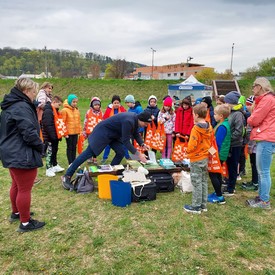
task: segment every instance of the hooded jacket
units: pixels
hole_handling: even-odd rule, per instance
[[[243,110],[242,104],[240,104],[233,106],[233,107],[230,114],[228,118],[228,121],[230,125],[231,133],[231,147],[238,147],[243,145],[243,139],[245,132],[245,125],[246,121],[245,120],[245,116]]]
[[[67,128],[68,134],[69,135],[73,135],[80,134],[81,130],[81,124],[80,113],[78,108],[74,108],[68,104],[68,100],[66,99],[63,104],[63,108],[64,107],[61,111],[62,116],[65,124]]]
[[[249,125],[253,127],[250,136],[250,140],[275,142],[275,97],[273,93],[268,93],[261,96],[256,97],[255,104],[255,108],[251,115],[247,121]]]
[[[151,115],[152,116],[153,114],[154,118],[154,122],[157,127],[157,118],[160,110],[157,106],[157,105],[153,107],[149,105],[145,108],[145,110],[143,111],[149,112]]]
[[[180,133],[182,135],[187,135],[189,136],[194,125],[194,121],[192,107],[187,108],[189,109],[184,109],[183,107],[179,107],[176,111],[175,131],[176,133]]]
[[[188,144],[187,151],[188,157],[190,158],[190,162],[195,162],[208,158],[209,153],[208,150],[210,149],[211,145],[211,136],[213,132],[213,128],[208,124],[210,123],[206,122],[207,128],[202,128],[200,124],[195,124],[193,128],[192,129],[190,137]]]
[[[14,87],[9,94],[5,96],[1,105],[2,112],[1,115],[0,148],[0,155],[4,168],[13,168],[30,169],[43,166],[41,155],[43,148],[43,144],[39,136],[40,130],[35,106],[26,95]]]
[[[117,109],[116,110],[113,108],[113,104],[111,104],[113,103],[109,104],[105,111],[104,116],[103,114],[103,118],[104,120],[115,114],[123,112],[126,112],[126,110],[122,105]]]

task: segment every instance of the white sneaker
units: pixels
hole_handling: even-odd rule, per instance
[[[46,176],[49,177],[53,177],[57,175],[55,173],[53,167],[46,169]]]
[[[55,173],[64,171],[66,169],[62,168],[58,163],[57,165],[52,167],[52,168]]]

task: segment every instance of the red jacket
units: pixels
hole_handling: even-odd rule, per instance
[[[194,121],[192,108],[190,107],[187,109],[186,110],[181,107],[179,107],[176,111],[175,131],[176,133],[180,133],[182,135],[186,135],[190,136],[191,131],[194,125]]]
[[[110,103],[106,110],[103,116],[103,118],[104,120],[114,115],[114,111],[112,103],[111,105]],[[126,112],[126,109],[122,106],[121,105],[118,109],[118,113],[125,112]]]

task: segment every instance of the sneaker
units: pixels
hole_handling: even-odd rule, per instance
[[[211,198],[216,196],[216,193],[214,192],[208,195],[208,199],[212,199]]]
[[[260,201],[261,201],[259,196],[257,196],[253,199],[250,199],[246,200],[246,204],[249,205],[249,206],[259,202]]]
[[[12,223],[20,220],[20,214],[18,214],[12,213],[9,219],[9,222]],[[33,216],[34,214],[34,212],[30,212],[30,216]]]
[[[72,183],[71,184],[71,179],[68,177],[64,175],[65,176],[61,176],[61,183],[64,189],[72,191],[74,190],[74,187]]]
[[[51,168],[46,169],[46,176],[48,177],[52,177],[56,176],[55,172],[53,168],[54,167],[49,167]]]
[[[270,201],[267,202],[260,200],[252,204],[249,204],[250,207],[256,208],[269,209],[267,210],[271,209],[270,202]]]
[[[208,195],[207,201],[211,203],[213,203],[213,200],[217,199],[217,196],[215,192],[213,193]]]
[[[224,196],[217,196],[218,200],[215,202],[218,203],[220,205],[222,205],[226,203]]]
[[[194,207],[190,205],[184,205],[183,209],[187,212],[190,213],[197,214],[201,214],[201,207]]]
[[[56,173],[64,171],[66,169],[62,168],[58,163],[57,165],[52,167],[52,170]]]
[[[234,196],[235,192],[234,191],[232,192],[228,192],[230,191],[226,190],[222,193],[224,197],[225,196],[229,196],[227,197]]]
[[[206,206],[201,206],[201,211],[203,212],[207,212],[208,211]]]
[[[18,227],[17,232],[22,232],[22,233],[31,231],[38,230],[45,226],[45,222],[41,222],[37,220],[35,220],[31,218],[30,217],[29,223],[26,225],[24,226],[21,222],[19,228]]]
[[[237,181],[241,181],[242,179],[240,175],[237,176]]]
[[[213,195],[212,197],[208,197],[208,202],[212,203],[225,204],[226,202],[223,196],[221,196]]]
[[[258,189],[258,184],[251,182],[243,182],[241,188],[244,190],[253,191],[257,191]]]
[[[222,195],[226,197],[230,197],[235,195],[235,190],[231,191],[228,190],[228,188],[222,191]]]

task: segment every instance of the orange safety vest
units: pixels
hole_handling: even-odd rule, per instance
[[[97,124],[103,120],[103,116],[102,111],[95,113],[90,109],[87,113],[86,116],[87,121],[86,122],[86,133],[87,135],[91,134]]]
[[[54,115],[54,121],[57,137],[59,139],[68,135],[67,127],[66,126],[63,120],[62,116],[61,112],[60,114],[52,105],[52,107]]]

